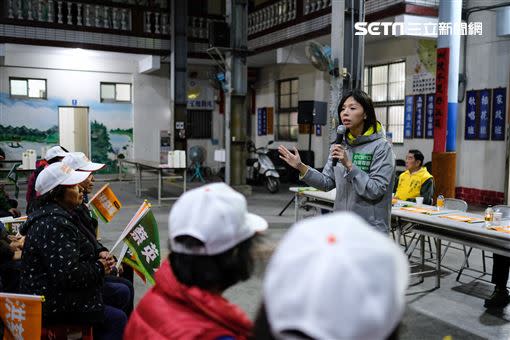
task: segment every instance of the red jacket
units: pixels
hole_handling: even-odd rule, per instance
[[[28,180],[26,196],[27,206],[27,211],[29,205],[33,199],[34,199],[39,196],[38,195],[35,189],[35,185],[37,177],[42,170],[46,167],[48,166],[47,160],[43,159],[38,161],[36,165],[36,169],[30,176]]]
[[[156,283],[142,299],[131,316],[124,332],[124,340],[135,339],[168,339],[185,340],[198,339],[202,340],[215,339],[222,336],[230,336],[238,340],[247,338],[251,335],[252,323],[241,309],[230,303],[220,295],[209,292],[196,287],[189,287],[178,282],[174,275],[168,262],[165,261],[156,274]]]

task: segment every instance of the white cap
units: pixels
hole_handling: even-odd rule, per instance
[[[261,217],[247,212],[247,203],[245,197],[224,183],[213,183],[186,192],[176,201],[169,215],[169,239],[171,251],[178,253],[196,255],[217,255],[230,249],[259,232],[267,229],[269,223]],[[183,244],[175,242],[175,238],[184,235],[196,238],[204,243],[203,247],[186,248]]]
[[[59,185],[75,185],[80,183],[84,181],[90,174],[87,172],[82,172],[76,171],[61,162],[56,162],[46,167],[37,177],[35,187],[36,191],[42,195],[48,192],[53,189]]]
[[[342,212],[307,219],[293,226],[283,239],[271,259],[266,272],[263,287],[263,298],[272,334],[278,339],[286,337],[284,331],[299,331],[315,339],[386,339],[399,324],[405,308],[405,291],[408,285],[409,267],[408,262],[401,249],[382,233],[376,231],[363,220],[352,213]]]
[[[89,159],[84,153],[80,152],[70,152],[63,158],[62,162],[70,167],[74,170],[88,171],[90,172],[99,170],[103,168],[106,164],[99,163],[95,163],[89,160]]]
[[[64,157],[68,154],[66,151],[65,152],[61,146],[57,145],[52,147],[46,151],[45,158],[48,161],[56,157]]]

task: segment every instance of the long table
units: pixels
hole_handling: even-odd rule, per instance
[[[391,215],[397,219],[397,243],[400,239],[400,234],[405,223],[407,229],[421,236],[421,257],[422,267],[424,264],[424,236],[428,236],[434,238],[436,242],[436,264],[435,268],[436,280],[436,286],[440,287],[441,245],[441,241],[449,241],[505,256],[510,257],[510,234],[487,229],[484,222],[472,223],[451,220],[440,216],[455,214],[474,218],[483,219],[483,216],[470,213],[452,210],[445,210],[441,211],[436,215],[430,215],[403,210],[402,207],[403,202],[400,202],[392,208]],[[303,188],[291,187],[290,191],[295,193],[295,215],[296,221],[299,217],[299,205],[318,206],[322,208],[330,207],[331,211],[335,198],[335,190],[325,192]],[[510,221],[503,220],[502,225],[509,225]],[[409,202],[405,202],[405,205],[416,205]],[[436,208],[430,206],[422,205],[425,208]]]
[[[299,218],[299,207],[313,207],[327,210],[332,212],[336,194],[336,189],[326,192],[315,189],[311,187],[290,187],[289,190],[294,193],[294,218],[297,222]]]
[[[120,170],[123,164],[127,164],[135,166],[136,171],[135,180],[135,193],[139,198],[143,190],[142,187],[142,174],[144,171],[157,173],[158,177],[158,204],[161,204],[161,201],[166,200],[175,200],[179,197],[162,197],[163,179],[183,179],[183,192],[186,192],[186,168],[180,168],[178,169],[169,167],[167,164],[162,164],[153,161],[129,159],[123,159],[119,161],[119,168]],[[176,174],[174,170],[182,170],[183,174],[181,175]],[[122,180],[121,176],[118,180]],[[166,173],[171,172],[170,175]]]

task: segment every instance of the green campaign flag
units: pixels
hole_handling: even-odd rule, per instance
[[[101,220],[105,223],[109,223],[97,210],[94,205],[90,205],[89,207],[90,213],[93,218],[97,220]]]
[[[155,283],[154,278],[155,273],[161,264],[159,235],[157,223],[149,206],[147,206],[146,212],[141,214],[140,219],[124,238],[124,241],[127,245],[129,249],[129,256],[124,257],[123,261],[132,267],[144,276],[146,280],[153,284]]]

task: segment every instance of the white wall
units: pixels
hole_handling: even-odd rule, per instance
[[[483,22],[483,36],[469,36],[467,40],[467,90],[501,87],[509,88],[510,74],[510,37],[496,37],[495,29],[496,25],[496,11],[484,11],[475,13],[470,16],[470,22]],[[465,101],[458,104],[457,137],[457,187],[466,187],[503,192],[505,179],[505,165],[506,143],[499,141],[464,141],[465,115]],[[402,59],[406,59],[406,95],[411,94],[413,67],[413,62],[416,58],[416,39],[391,39],[367,42],[365,58],[366,65],[383,63]],[[396,157],[404,159],[408,149],[420,149],[425,154],[425,162],[431,160],[431,154],[433,146],[433,139],[405,139],[403,144],[394,146]],[[469,1],[469,7],[488,5],[485,1]],[[463,43],[461,38],[461,48],[460,73],[463,65],[462,54]],[[496,4],[503,1],[495,1],[490,4]],[[460,98],[464,95],[459,93]],[[507,111],[507,122],[509,115]]]
[[[509,118],[508,105],[508,90],[510,82],[510,37],[497,37],[495,32],[496,22],[496,12],[490,11],[474,12],[470,17],[470,22],[483,22],[483,36],[469,36],[467,42],[467,90],[501,87],[507,87],[507,123]],[[506,142],[500,141],[464,141],[465,115],[465,100],[458,106],[457,145],[457,186],[504,192],[505,173],[505,166]],[[469,6],[482,5],[489,5],[484,1],[470,1]],[[494,1],[491,5],[501,1]]]
[[[252,135],[257,147],[263,146],[270,140],[275,140],[272,148],[277,148],[278,145],[284,145],[288,148],[295,146],[300,150],[308,150],[308,134],[298,134],[298,142],[279,141],[275,139],[277,116],[276,108],[277,82],[280,80],[297,77],[299,81],[299,89],[298,100],[316,100],[328,102],[329,94],[329,80],[323,72],[318,71],[310,65],[301,65],[285,64],[265,67],[261,69],[259,76],[259,80],[256,86],[256,109],[263,107],[274,107],[274,126],[273,130],[274,134],[263,136],[257,136],[257,115],[252,116]],[[327,150],[329,131],[328,126],[322,126],[322,136],[312,135],[312,150],[315,154],[315,167],[322,167],[327,159]]]
[[[0,124],[5,127],[10,126],[18,127],[25,126],[31,129],[37,129],[44,131],[58,124],[58,106],[73,106],[72,100],[77,100],[77,106],[85,106],[89,108],[89,120],[98,122],[104,125],[108,131],[112,129],[129,129],[133,127],[133,112],[131,104],[105,104],[100,102],[100,82],[133,83],[131,74],[74,71],[68,70],[48,69],[2,66],[0,70]],[[9,77],[33,78],[46,79],[47,83],[47,100],[25,99],[21,100],[10,98],[9,93]],[[39,156],[44,143],[22,142],[23,148],[14,149],[6,148],[5,150],[10,158],[19,159],[24,148],[35,148]],[[131,146],[124,150],[119,150],[130,158],[132,155]],[[114,159],[115,155],[109,152],[108,159]],[[93,148],[92,156],[96,155]]]
[[[168,64],[164,64],[160,70],[149,75],[141,74],[135,74],[133,77],[133,100],[134,122],[133,128],[134,150],[134,158],[155,161],[160,161],[160,130],[170,130],[173,139],[173,129],[170,125],[170,106],[169,97],[170,85]]]
[[[102,53],[93,51],[77,49],[58,49],[58,54],[54,53],[39,53],[34,49],[18,49],[10,43],[6,45],[5,65],[13,66],[37,68],[101,72],[114,73],[136,73],[138,69],[138,59],[141,59],[145,56],[137,56],[125,55],[121,53]]]
[[[368,42],[365,51],[365,66],[387,63],[402,60],[406,60],[406,75],[405,94],[408,95],[412,94],[412,76],[414,72],[414,67],[417,51],[417,40],[408,38],[392,38],[388,39]],[[424,155],[425,159],[425,163],[431,160],[431,156],[433,145],[433,139],[404,139],[404,144],[394,144],[393,149],[397,159],[405,159],[408,150],[413,149],[419,149]]]

